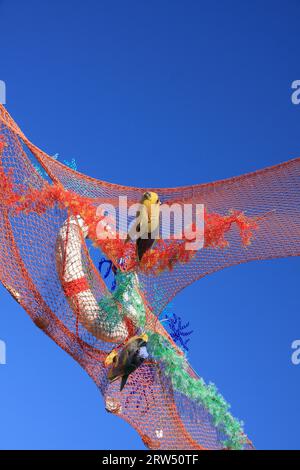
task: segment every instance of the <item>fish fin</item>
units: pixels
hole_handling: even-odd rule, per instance
[[[139,238],[136,243],[137,245],[137,256],[139,261],[141,261],[142,258],[145,253],[151,248],[155,241],[155,239],[145,239]]]
[[[120,390],[121,392],[126,384],[127,380],[129,376],[130,375],[123,375],[121,381]]]

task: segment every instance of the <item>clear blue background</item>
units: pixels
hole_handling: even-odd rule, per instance
[[[281,1],[176,1],[172,0],[130,1],[0,0],[0,78],[7,83],[7,108],[31,140],[50,154],[59,153],[62,159],[76,159],[81,172],[109,181],[130,185],[153,186],[175,186],[217,180],[278,163],[300,155],[300,107],[291,103],[291,82],[300,78],[299,45],[299,27],[300,4],[297,0]],[[299,302],[299,258],[252,263],[228,269],[203,279],[180,294],[174,303],[174,311],[189,319],[194,330],[189,356],[194,367],[205,379],[214,381],[232,406],[233,414],[245,421],[245,429],[257,448],[300,448],[299,426],[300,412],[299,394],[300,368],[291,364],[291,342],[300,337]],[[30,449],[132,449],[143,448],[140,438],[125,422],[105,413],[99,391],[81,368],[63,351],[34,326],[26,314],[1,286],[0,293],[0,337],[7,342],[7,366],[0,366],[0,447]]]

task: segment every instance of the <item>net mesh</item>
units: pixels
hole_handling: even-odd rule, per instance
[[[164,188],[154,189],[164,204],[205,204],[207,226],[204,233],[204,248],[180,259],[182,242],[158,243],[154,251],[155,261],[160,269],[153,269],[151,255],[142,265],[135,265],[133,271],[139,276],[130,280],[130,292],[134,293],[132,302],[120,288],[113,297],[92,261],[85,239],[89,236],[86,224],[76,212],[77,204],[83,209],[84,215],[94,214],[100,204],[110,204],[118,210],[120,196],[127,196],[129,204],[138,202],[146,189],[121,186],[97,180],[74,171],[49,156],[32,144],[21,131],[4,107],[0,105],[0,164],[1,180],[0,203],[0,244],[1,282],[28,313],[36,324],[86,370],[102,392],[106,410],[123,418],[137,430],[147,447],[154,449],[220,449],[226,447],[225,429],[217,425],[211,408],[196,400],[176,387],[163,362],[153,356],[148,358],[130,377],[125,388],[121,392],[119,382],[108,381],[105,359],[111,349],[129,338],[140,324],[149,331],[160,335],[181,357],[182,353],[157,318],[168,303],[179,291],[199,278],[226,267],[254,260],[299,255],[300,249],[300,158],[249,174],[213,183],[168,189]],[[104,240],[98,247],[116,264],[120,261],[120,250],[113,244]],[[118,310],[117,318],[107,316],[107,311]],[[190,367],[187,372],[192,379],[199,379]],[[251,442],[246,438],[242,448],[252,448]],[[128,244],[126,255],[130,254],[132,247]],[[37,165],[43,168],[44,174],[37,170]],[[130,301],[132,309],[128,311]]]

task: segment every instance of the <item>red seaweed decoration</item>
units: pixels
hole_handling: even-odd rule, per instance
[[[57,204],[62,208],[68,209],[72,214],[81,216],[89,228],[89,237],[95,246],[100,248],[109,258],[123,270],[124,266],[120,265],[119,260],[127,259],[126,270],[138,269],[143,272],[157,275],[166,270],[172,270],[177,263],[187,263],[195,256],[196,251],[186,249],[187,238],[184,234],[180,240],[168,240],[158,239],[153,248],[144,255],[142,262],[137,262],[134,243],[126,243],[117,233],[115,238],[98,239],[99,222],[105,217],[96,214],[96,208],[92,199],[81,196],[73,192],[66,190],[61,186],[56,184],[50,184],[46,182],[42,190],[33,188],[25,190],[22,186],[13,184],[12,171],[7,174],[0,168],[0,175],[2,183],[0,193],[1,198],[17,213],[23,212],[27,213],[34,212],[41,215],[50,208]],[[225,236],[234,224],[238,227],[242,245],[249,246],[253,238],[254,232],[258,227],[258,217],[247,217],[243,212],[232,210],[226,215],[204,212],[204,248],[226,248],[229,244]],[[191,228],[195,234],[196,229],[193,224]]]
[[[234,224],[238,227],[241,242],[244,247],[249,246],[254,236],[254,231],[258,229],[258,221],[261,219],[257,217],[247,217],[243,212],[239,211],[230,210],[228,215],[223,215],[206,211],[204,214],[204,244],[203,248],[225,248],[229,246],[229,243],[224,236],[229,232]],[[162,240],[157,241],[154,249],[147,252],[144,256],[140,266],[141,271],[146,272],[150,272],[156,275],[166,270],[172,270],[177,263],[187,263],[194,257],[197,251],[187,250],[185,245],[188,239],[183,235],[181,240],[172,240],[168,241]],[[196,228],[194,224],[192,227],[193,233],[195,233]]]

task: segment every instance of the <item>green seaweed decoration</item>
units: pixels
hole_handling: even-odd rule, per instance
[[[137,275],[133,272],[124,272],[118,271],[115,276],[116,284],[114,291],[103,297],[98,303],[102,313],[105,316],[105,320],[110,327],[113,328],[122,322],[125,316],[134,319],[134,323],[143,329],[146,321],[146,316],[144,303],[137,288]]]
[[[229,411],[230,406],[218,392],[216,386],[211,383],[207,385],[202,378],[196,379],[190,376],[187,370],[188,364],[185,357],[178,354],[160,334],[147,331],[149,337],[148,350],[155,360],[159,360],[163,365],[165,375],[170,379],[174,389],[182,393],[197,403],[201,404],[212,416],[214,425],[218,428],[219,431],[227,436],[227,440],[222,442],[225,448],[229,449],[238,450],[242,450],[247,442],[243,429],[243,423],[234,418]]]

